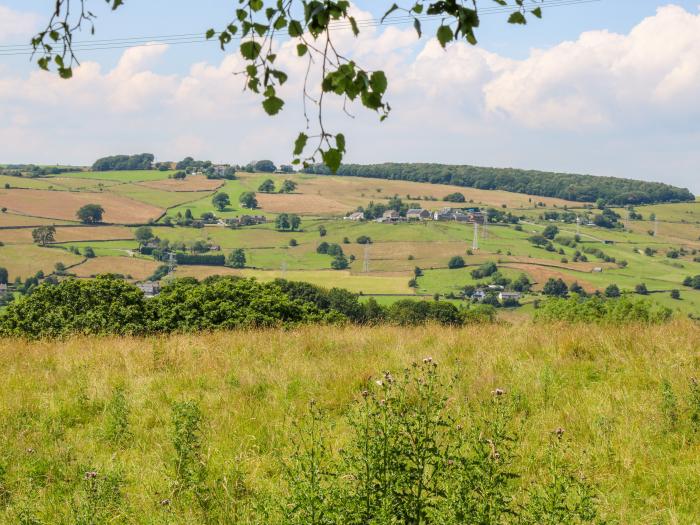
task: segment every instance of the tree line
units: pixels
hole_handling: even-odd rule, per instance
[[[177,279],[164,287],[158,296],[147,299],[137,287],[114,275],[101,275],[94,279],[84,280],[69,278],[59,282],[46,282],[36,287],[32,294],[13,301],[0,316],[0,336],[14,336],[32,338],[59,337],[74,334],[97,334],[138,335],[223,329],[285,327],[311,323],[355,323],[359,324],[388,323],[407,325],[434,322],[449,325],[494,321],[496,310],[487,306],[458,307],[448,302],[403,300],[384,307],[371,298],[363,302],[359,295],[340,288],[324,289],[304,282],[293,282],[280,279],[266,283],[234,276],[214,276],[200,282],[193,278]]]
[[[500,190],[584,202],[604,201],[608,204],[623,205],[683,201],[692,201],[696,199],[689,190],[662,183],[610,177],[516,169],[512,168],[495,168],[464,165],[427,164],[419,163],[386,163],[371,165],[344,164],[337,170],[337,175],[444,184],[488,190]],[[307,173],[325,175],[332,174],[326,165],[316,164],[303,169]]]
[[[152,168],[154,159],[154,155],[150,153],[143,153],[132,155],[117,155],[100,158],[95,161],[92,166],[92,171],[110,171],[133,170],[148,170]]]

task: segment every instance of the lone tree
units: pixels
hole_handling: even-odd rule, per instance
[[[41,226],[32,230],[33,241],[41,246],[45,246],[55,240],[56,227],[52,226]]]
[[[351,1],[343,0],[239,0],[233,20],[216,21],[218,29],[210,28],[204,35],[208,39],[216,38],[222,50],[235,45],[245,63],[241,70],[244,85],[262,98],[262,107],[268,115],[278,115],[285,104],[278,91],[289,78],[289,73],[281,69],[281,62],[277,60],[279,47],[290,42],[277,43],[278,35],[288,36],[302,64],[289,70],[298,76],[308,108],[304,113],[306,128],[297,137],[293,145],[294,164],[310,164],[320,160],[334,172],[338,169],[346,151],[345,135],[326,129],[327,103],[337,97],[343,100],[343,111],[348,111],[346,102],[357,101],[378,115],[381,122],[389,116],[391,108],[385,97],[389,83],[383,71],[366,68],[342,54],[338,45],[338,26],[348,27],[356,38],[367,25],[353,18]],[[75,33],[87,26],[93,34],[95,27],[94,3],[105,3],[95,0],[54,0],[48,22],[31,41],[39,67],[46,70],[55,66],[61,78],[71,78],[78,61]],[[476,1],[468,2],[457,0],[407,0],[395,3],[385,0],[386,10],[382,22],[391,15],[412,19],[418,39],[423,35],[422,19],[427,16],[438,22],[435,36],[443,49],[452,42],[463,40],[475,46],[477,42],[475,31],[482,25]],[[506,15],[509,24],[524,25],[531,17],[542,18],[542,9],[536,0],[496,0],[495,10]],[[274,164],[269,161],[255,164],[256,171],[274,171]],[[124,0],[106,0],[113,11],[123,6]],[[309,130],[311,121],[316,124]]]
[[[226,266],[233,268],[244,268],[246,264],[246,258],[244,250],[242,248],[238,248],[233,250],[228,256],[226,262]]]
[[[284,180],[279,191],[281,193],[293,193],[296,189],[298,184],[291,180],[287,179],[285,180]]]
[[[275,191],[275,185],[273,180],[271,179],[267,179],[261,183],[258,189],[258,191],[265,193],[271,193]]]
[[[448,264],[448,268],[451,269],[456,269],[465,267],[465,260],[460,256],[454,256],[449,260]]]
[[[220,193],[216,193],[212,199],[212,203],[218,211],[222,211],[231,204],[230,198],[228,194],[223,192],[218,192]]]
[[[255,193],[253,192],[245,192],[240,195],[239,200],[242,206],[247,207],[245,208],[253,209],[257,208],[258,204]]]
[[[8,270],[4,267],[0,267],[0,284],[8,284],[9,276]]]
[[[141,226],[136,229],[134,234],[135,238],[139,243],[139,247],[147,243],[154,238],[154,235],[151,227],[147,226]]]
[[[77,218],[82,222],[86,224],[93,224],[102,222],[103,215],[105,212],[104,208],[98,204],[88,204],[81,207],[76,213]]]

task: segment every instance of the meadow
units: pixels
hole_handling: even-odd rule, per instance
[[[78,337],[55,341],[1,340],[0,432],[0,520],[4,523],[128,523],[151,524],[239,523],[285,523],[301,473],[294,468],[309,442],[309,403],[313,401],[329,456],[338,459],[352,446],[349,417],[363,403],[363,391],[377,391],[376,380],[386,380],[386,370],[398,378],[406,367],[431,356],[446,392],[446,409],[457,416],[458,431],[468,436],[497,395],[513,409],[506,426],[516,437],[509,469],[518,473],[517,486],[527,489],[552,477],[546,454],[554,440],[573,476],[553,481],[564,485],[582,479],[590,487],[599,522],[642,525],[699,523],[698,488],[700,481],[700,392],[698,388],[700,327],[687,320],[652,326],[543,325],[527,323],[445,327],[303,327],[290,330],[258,330],[142,338]],[[197,478],[182,478],[182,461],[196,469]],[[515,491],[515,506],[526,504],[526,493]]]
[[[479,284],[470,276],[471,269],[489,260],[498,264],[500,272],[509,278],[525,273],[539,292],[549,278],[562,279],[569,285],[576,282],[589,292],[605,290],[610,284],[617,284],[624,293],[632,293],[642,283],[652,293],[649,297],[683,314],[700,315],[700,291],[681,285],[686,277],[700,274],[700,203],[673,203],[635,207],[642,219],[630,220],[626,209],[618,208],[625,228],[611,229],[544,220],[545,211],[584,211],[586,204],[506,192],[401,181],[302,174],[237,173],[235,180],[218,180],[190,174],[183,180],[172,179],[173,171],[144,170],[105,172],[79,171],[41,178],[1,177],[0,184],[0,241],[0,264],[8,268],[11,280],[29,278],[35,270],[50,271],[56,263],[80,263],[82,259],[61,250],[93,248],[98,260],[84,262],[72,272],[84,278],[102,269],[114,268],[138,281],[151,275],[147,270],[158,266],[131,257],[139,247],[133,233],[138,225],[149,224],[158,238],[187,245],[199,240],[222,248],[224,256],[241,247],[246,253],[246,268],[242,273],[265,280],[285,275],[323,286],[342,285],[353,291],[380,295],[383,301],[394,300],[414,291],[407,286],[416,266],[422,269],[415,290],[419,295],[458,293],[466,285]],[[520,227],[498,223],[478,232],[478,250],[472,250],[474,231],[472,225],[448,222],[386,224],[342,220],[347,213],[372,201],[386,204],[393,196],[429,209],[451,206],[487,206],[522,217]],[[256,192],[260,207],[253,212],[267,217],[267,224],[234,229],[212,224],[201,228],[169,226],[163,221],[174,221],[190,212],[195,219],[208,212],[224,219],[251,213],[239,203],[239,196],[246,191]],[[554,241],[554,251],[536,247],[528,239],[553,223],[563,237],[581,236],[575,248]],[[74,212],[89,201],[105,207],[104,226],[80,228]],[[330,272],[331,257],[316,253],[317,246],[323,242],[339,244],[350,261],[343,274]],[[58,226],[52,249],[33,246],[32,227],[54,224]],[[220,267],[182,266],[175,275],[201,277],[242,272]],[[274,222],[279,213],[299,213],[303,220],[299,231],[277,231]],[[260,183],[272,177],[277,189],[286,178],[298,184],[291,194],[258,192]],[[617,262],[608,262],[589,252],[587,262],[573,261],[577,251],[596,250]],[[211,202],[216,193],[226,193],[232,202],[219,212]],[[465,270],[447,270],[447,263],[454,255],[465,258]],[[456,190],[465,196],[466,204],[452,204],[441,199]],[[357,244],[358,237],[370,237],[372,244]],[[26,255],[35,254],[35,261],[20,261]],[[671,299],[671,290],[680,291],[680,299]],[[666,254],[681,250],[674,260]]]

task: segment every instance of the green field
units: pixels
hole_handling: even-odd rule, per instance
[[[472,432],[488,440],[494,431],[482,426],[499,388],[509,416],[501,423],[513,439],[506,469],[519,475],[510,485],[519,507],[529,501],[530,488],[539,483],[554,487],[547,452],[554,442],[573,476],[589,486],[600,522],[628,525],[689,524],[700,522],[698,501],[700,433],[696,419],[700,406],[691,378],[700,376],[697,358],[700,336],[698,326],[688,320],[659,326],[486,325],[467,327],[306,327],[289,330],[257,330],[143,338],[81,337],[55,341],[0,340],[0,367],[5,371],[0,386],[0,486],[2,490],[1,523],[139,523],[143,524],[250,523],[284,525],[283,512],[294,506],[294,480],[304,480],[294,461],[308,447],[309,401],[324,414],[321,424],[330,456],[338,461],[319,474],[349,484],[352,477],[331,477],[345,451],[354,451],[349,417],[363,403],[362,391],[380,391],[375,383],[388,370],[400,381],[404,369],[430,356],[442,381],[454,427],[467,439]],[[195,478],[184,478],[178,467],[183,460],[203,467]],[[181,414],[184,406],[196,415],[183,442]],[[183,443],[192,445],[192,457],[181,454]],[[533,525],[544,522],[526,519],[518,523]],[[557,442],[554,429],[564,430]]]
[[[520,231],[512,225],[494,224],[478,231],[478,249],[473,250],[474,226],[452,222],[432,222],[388,224],[342,220],[345,213],[372,200],[386,203],[397,191],[402,199],[409,195],[439,198],[447,187],[398,181],[291,174],[238,174],[238,179],[223,181],[219,190],[179,192],[174,188],[155,189],[138,183],[166,179],[172,171],[79,172],[34,179],[3,177],[0,182],[28,188],[24,192],[54,188],[57,193],[46,193],[46,199],[60,198],[63,191],[99,191],[104,199],[128,197],[133,202],[156,207],[173,219],[189,210],[195,218],[210,212],[223,219],[250,213],[266,215],[268,224],[232,229],[213,224],[200,228],[163,226],[162,219],[151,226],[155,237],[189,246],[196,240],[222,247],[224,255],[237,248],[245,249],[249,272],[259,272],[262,279],[283,275],[326,286],[346,286],[353,291],[393,295],[412,292],[406,288],[416,266],[425,271],[418,281],[418,293],[427,295],[456,293],[468,284],[488,284],[488,280],[476,283],[470,276],[471,267],[490,261],[499,264],[501,274],[511,279],[525,272],[538,292],[549,278],[563,278],[569,285],[575,281],[591,292],[616,284],[629,294],[642,282],[653,294],[649,297],[684,314],[699,314],[700,292],[681,286],[686,277],[700,274],[700,239],[700,203],[683,203],[636,207],[644,220],[626,221],[626,210],[619,209],[626,227],[615,230],[542,220],[543,212],[563,205],[553,201],[543,208],[523,200],[523,195],[478,190],[480,201],[521,203],[517,214],[524,216]],[[55,261],[56,253],[32,245],[29,233],[17,228],[60,221],[0,213],[0,227],[10,228],[3,236],[10,244],[38,254],[37,261]],[[299,186],[292,195],[258,195],[264,207],[253,212],[242,208],[237,200],[244,191],[256,191],[262,181],[271,177],[278,188],[284,179],[293,179]],[[137,241],[113,240],[64,243],[59,247],[93,248],[98,257],[130,255],[139,247]],[[575,248],[554,241],[554,251],[536,247],[528,239],[554,223],[565,237],[581,236]],[[330,271],[332,257],[315,253],[320,242],[338,243],[351,263],[346,273]],[[11,279],[29,277],[35,267],[45,268],[48,264],[17,263],[9,247],[0,247],[0,260],[7,261]],[[273,221],[282,210],[302,214],[300,231],[276,231]],[[178,273],[201,276],[229,272],[223,268],[182,268]],[[215,210],[211,198],[216,192],[228,193],[232,204],[220,212]],[[588,262],[573,262],[575,251],[599,250],[617,262],[606,262],[594,254],[585,252]],[[450,257],[461,255],[470,268],[454,271],[446,269]],[[418,203],[435,209],[447,204],[439,200],[426,200]],[[580,203],[565,203],[568,209],[585,212]],[[672,289],[681,290],[681,300],[672,300],[669,294]],[[667,252],[686,250],[676,259],[667,258]],[[369,236],[372,244],[357,244],[358,237]],[[652,257],[643,254],[646,248],[656,250]],[[650,213],[656,213],[657,223],[649,221]],[[657,227],[657,237],[647,233]],[[526,296],[524,302],[531,302],[535,296]],[[40,210],[35,202],[30,210]],[[138,208],[130,215],[138,217]],[[289,246],[293,238],[298,246]]]

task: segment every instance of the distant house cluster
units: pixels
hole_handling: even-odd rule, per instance
[[[230,227],[234,227],[249,226],[254,225],[263,224],[267,222],[267,217],[260,215],[242,215],[231,218],[226,219],[226,225]]]
[[[455,209],[446,207],[436,211],[432,211],[420,208],[409,209],[404,216],[395,210],[386,210],[381,217],[375,219],[376,222],[383,223],[391,223],[434,220],[435,221],[453,221],[469,223],[483,223],[485,216],[481,211],[474,209]],[[358,221],[362,221],[366,219],[364,212],[357,211],[345,217],[346,220]]]
[[[500,301],[519,301],[522,294],[518,292],[504,291],[504,286],[496,285],[491,284],[484,288],[477,289],[472,296],[473,299],[480,302],[490,295],[496,295]]]

